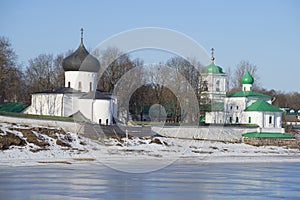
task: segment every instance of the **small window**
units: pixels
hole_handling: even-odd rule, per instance
[[[68,83],[68,88],[72,87],[71,86],[70,80]]]
[[[218,79],[216,82],[216,91],[219,92],[220,91],[219,87],[220,85],[220,81]]]
[[[202,90],[204,91],[208,91],[208,83],[209,82],[205,81],[204,80],[203,84],[202,88],[203,86]]]
[[[99,124],[101,124],[101,121],[103,120],[99,119]]]
[[[272,116],[269,116],[269,124],[272,124]]]
[[[251,117],[248,117],[248,123],[251,124]]]
[[[230,110],[234,109],[232,108],[234,107],[230,106]]]
[[[82,85],[80,81],[78,84],[78,90],[81,91],[82,89]]]
[[[239,106],[236,106],[237,111],[239,108]]]
[[[229,120],[230,123],[232,123],[232,117],[230,117]]]
[[[236,118],[236,123],[240,122],[239,121],[239,118],[237,116]]]
[[[106,119],[106,125],[108,125],[108,119]]]
[[[90,82],[90,91],[92,91],[92,82]]]

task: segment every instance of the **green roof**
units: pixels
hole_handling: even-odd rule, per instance
[[[207,112],[216,111],[224,111],[224,103],[222,102],[216,102],[214,103],[207,104],[201,105],[200,106],[200,111],[209,111]]]
[[[244,110],[247,111],[257,111],[274,112],[281,112],[283,111],[278,108],[262,100],[257,100],[257,101],[253,103]]]
[[[219,74],[224,74],[223,69],[219,66],[215,65],[214,62],[211,62],[211,64],[205,67],[204,68],[204,73],[208,73]]]
[[[288,138],[292,139],[295,138],[295,137],[288,134],[283,133],[279,133],[265,132],[252,132],[248,133],[242,134],[243,137],[254,138]]]
[[[253,84],[254,80],[252,76],[250,74],[248,70],[242,78],[242,84]]]
[[[238,91],[240,92],[236,92],[232,94],[228,94],[227,97],[254,97],[265,98],[272,99],[272,97],[271,96],[256,92],[252,91]]]
[[[0,112],[13,112],[17,113],[22,112],[25,108],[25,106],[20,102],[0,102]]]
[[[205,116],[201,116],[199,120],[200,123],[205,123]]]

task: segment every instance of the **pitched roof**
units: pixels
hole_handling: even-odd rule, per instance
[[[113,99],[112,96],[112,94],[107,92],[103,92],[98,90],[97,91],[93,91],[86,93],[82,96],[81,95],[80,99],[104,99],[106,100]]]
[[[291,138],[289,139],[295,138],[295,137],[288,134],[283,133],[279,133],[263,132],[252,132],[248,133],[242,134],[243,137],[256,138]]]
[[[203,111],[209,111],[207,112],[216,111],[224,111],[224,102],[214,102],[216,103],[204,104],[200,105],[200,110]]]
[[[254,111],[271,112],[281,112],[283,111],[278,108],[262,100],[257,100],[257,101],[253,103],[244,110],[247,111]]]
[[[38,92],[32,93],[35,94],[58,94],[73,93],[81,93],[83,92],[79,92],[79,91],[72,88],[64,87],[62,88],[60,88],[56,90],[49,90]]]
[[[69,116],[70,117],[71,117],[76,121],[80,122],[84,122],[91,121],[83,115],[80,111],[77,111],[77,112]]]
[[[263,98],[272,99],[272,97],[271,96],[256,92],[252,91],[238,91],[240,92],[236,92],[232,94],[228,94],[227,97],[256,97]]]
[[[13,112],[17,113],[22,112],[25,108],[25,106],[20,102],[0,102],[0,112]]]

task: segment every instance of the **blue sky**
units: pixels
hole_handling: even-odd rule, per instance
[[[289,92],[295,91],[300,92],[300,65],[298,61],[300,54],[300,2],[296,0],[258,0],[240,1],[236,0],[194,1],[166,1],[159,0],[143,1],[139,0],[117,1],[112,0],[102,1],[94,1],[54,0],[50,1],[36,0],[19,1],[15,0],[1,0],[0,5],[0,34],[9,38],[21,62],[26,66],[29,59],[37,56],[41,53],[49,53],[58,54],[78,47],[81,27],[85,28],[85,46],[91,49],[107,38],[126,30],[144,27],[161,27],[175,30],[187,35],[199,43],[208,51],[211,47],[215,48],[216,63],[224,68],[234,67],[242,60],[247,60],[258,66],[261,85],[268,89],[274,89]]]

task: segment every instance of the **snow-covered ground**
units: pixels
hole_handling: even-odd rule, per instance
[[[188,140],[162,137],[144,138],[139,138],[135,137],[129,139],[125,138],[121,139],[107,138],[102,141],[93,141],[89,139],[73,133],[64,133],[56,129],[45,127],[31,127],[5,123],[0,123],[0,137],[4,137],[7,133],[11,133],[26,141],[26,146],[11,146],[5,150],[0,150],[0,165],[10,166],[29,165],[62,164],[78,164],[84,163],[97,165],[98,164],[103,164],[118,170],[132,172],[147,172],[162,168],[174,162],[182,162],[194,164],[198,164],[208,162],[300,162],[300,153],[299,149],[291,149],[284,147],[267,146],[257,147],[240,143],[233,143],[193,140]],[[29,142],[22,132],[22,129],[30,129],[35,134],[39,141],[45,141],[47,145],[42,148],[41,147]],[[53,134],[43,134],[38,131],[44,130],[47,129]],[[57,140],[67,143],[69,145],[61,145]]]

